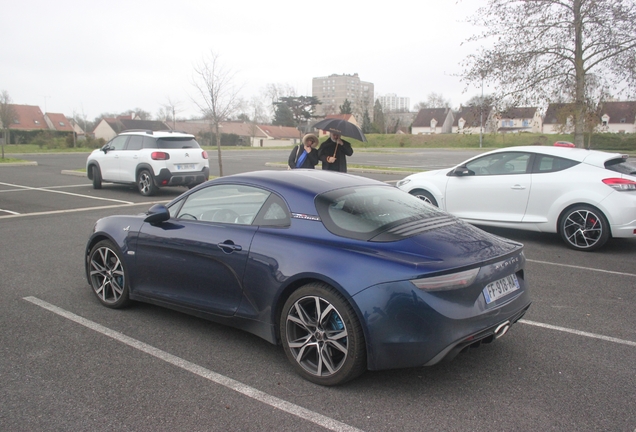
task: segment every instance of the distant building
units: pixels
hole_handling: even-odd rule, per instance
[[[383,108],[384,112],[390,111],[395,112],[409,112],[410,102],[410,98],[404,97],[399,97],[395,94],[387,94],[383,96],[378,96],[377,99]]]
[[[451,133],[454,118],[452,110],[449,108],[426,108],[420,110],[412,125],[411,133],[415,135],[420,134],[432,134]]]
[[[141,129],[154,131],[167,130],[171,129],[162,121],[145,120],[131,119],[131,116],[120,116],[116,118],[102,118],[93,131],[93,136],[98,139],[101,138],[106,141],[110,140],[120,133],[128,130]]]
[[[324,77],[317,77],[312,79],[312,95],[320,100],[321,104],[316,107],[316,116],[321,117],[334,114],[340,114],[340,108],[347,99],[351,104],[353,114],[358,118],[362,118],[366,110],[371,118],[373,116],[374,96],[374,83],[361,81],[357,73],[352,75],[340,75],[334,74]]]

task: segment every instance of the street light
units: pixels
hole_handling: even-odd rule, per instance
[[[479,147],[482,148],[483,136],[483,104],[484,100],[483,93],[483,83],[484,79],[482,74],[481,90],[480,109],[480,136]]]

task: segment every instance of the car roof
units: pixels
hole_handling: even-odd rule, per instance
[[[120,133],[119,135],[145,135],[152,136],[156,138],[164,138],[168,137],[177,138],[194,138],[194,135],[183,132],[178,131],[166,130],[156,131],[141,129],[137,130],[127,130]]]
[[[345,187],[372,185],[376,185],[389,186],[385,183],[380,181],[354,175],[333,171],[325,171],[317,169],[295,169],[293,170],[266,170],[241,173],[223,177],[213,180],[218,183],[253,183],[276,190],[283,191],[287,189],[291,189],[317,195],[328,191]]]
[[[295,169],[293,170],[266,170],[242,173],[218,178],[209,182],[213,184],[235,184],[252,185],[274,191],[285,199],[293,213],[316,214],[314,200],[316,196],[331,190],[349,187],[371,186],[394,187],[384,182],[344,173],[314,169]]]
[[[609,160],[617,158],[625,158],[628,156],[618,153],[613,153],[596,150],[591,150],[579,148],[575,148],[552,146],[520,146],[516,147],[510,147],[494,150],[485,154],[514,151],[537,153],[566,158],[572,160],[597,166],[604,167],[604,163]]]

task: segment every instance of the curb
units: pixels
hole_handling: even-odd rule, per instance
[[[62,174],[75,176],[82,177],[86,177],[86,172],[83,172],[71,170],[62,170],[61,172]]]
[[[385,169],[363,168],[348,167],[347,170],[349,172],[372,173],[381,174],[402,174],[405,176],[416,173],[421,172],[421,171],[392,170],[389,168]],[[288,164],[271,162],[266,162],[265,166],[275,167],[277,168],[286,169]]]

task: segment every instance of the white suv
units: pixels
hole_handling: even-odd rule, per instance
[[[166,131],[131,130],[121,133],[99,149],[92,151],[87,160],[87,176],[93,183],[94,189],[100,189],[103,182],[135,184],[142,195],[149,196],[157,192],[159,187],[184,185],[190,188],[209,180],[209,164],[207,152],[200,147],[193,135],[179,132]]]

